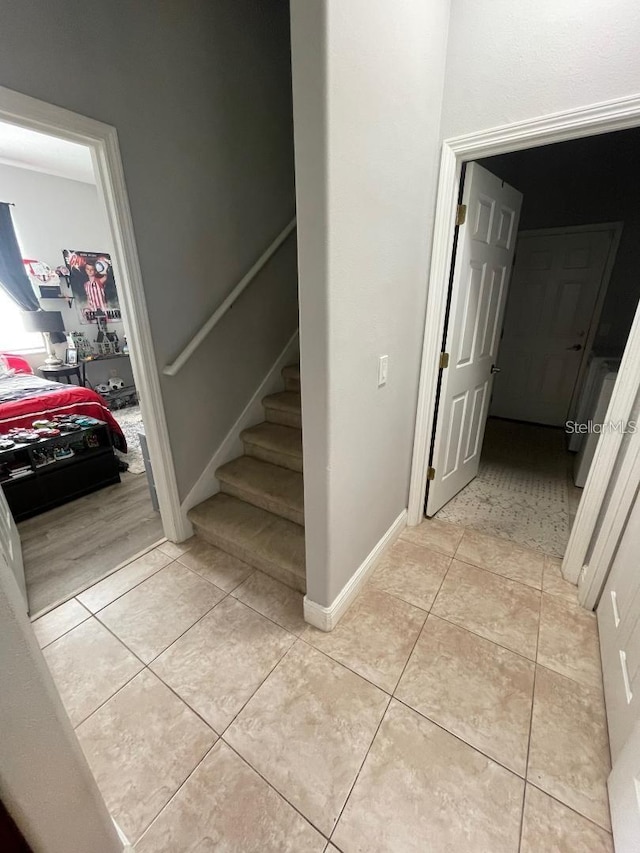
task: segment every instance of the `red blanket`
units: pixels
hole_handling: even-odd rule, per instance
[[[10,428],[30,428],[34,420],[50,418],[58,414],[73,414],[91,416],[107,423],[110,427],[114,446],[126,454],[127,447],[124,435],[119,425],[107,407],[102,397],[92,390],[82,387],[45,380],[38,377],[21,375],[8,380],[0,380],[0,434],[7,433]],[[9,386],[14,386],[21,385],[13,395]],[[6,389],[3,400],[2,388]],[[6,398],[15,395],[15,400]]]

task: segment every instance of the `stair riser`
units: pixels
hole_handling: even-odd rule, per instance
[[[220,479],[220,488],[223,493],[244,501],[286,519],[287,519],[304,527],[304,513],[272,499],[262,494],[249,491]]]
[[[298,428],[302,428],[302,422],[301,413],[293,411],[265,407],[265,414],[266,420],[272,423]]]
[[[216,546],[288,586],[302,593],[306,593],[306,585],[303,579],[278,565],[268,562],[250,550],[215,534],[198,524],[194,523],[195,534],[211,545]]]
[[[299,379],[291,377],[285,377],[284,380],[285,390],[300,393],[301,390],[300,381]]]
[[[244,451],[246,455],[283,467],[296,472],[302,472],[303,468],[303,462],[302,457],[279,452],[279,451],[266,448],[261,445],[252,444],[244,441]]]

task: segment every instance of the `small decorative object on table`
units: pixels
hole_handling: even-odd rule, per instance
[[[74,331],[69,334],[75,348],[78,352],[78,356],[80,360],[90,357],[93,353],[92,345],[86,337],[84,333],[75,331]]]

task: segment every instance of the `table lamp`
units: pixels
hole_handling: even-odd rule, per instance
[[[23,324],[26,331],[31,332],[41,332],[43,336],[47,353],[47,357],[44,364],[48,367],[58,367],[63,364],[62,360],[57,357],[52,345],[51,334],[61,335],[61,341],[65,341],[65,332],[63,320],[61,312],[57,311],[47,311],[40,310],[36,311],[28,312],[23,313]]]

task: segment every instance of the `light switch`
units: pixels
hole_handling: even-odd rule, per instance
[[[384,355],[379,357],[378,372],[378,387],[384,386],[387,382],[388,372],[388,355]]]

